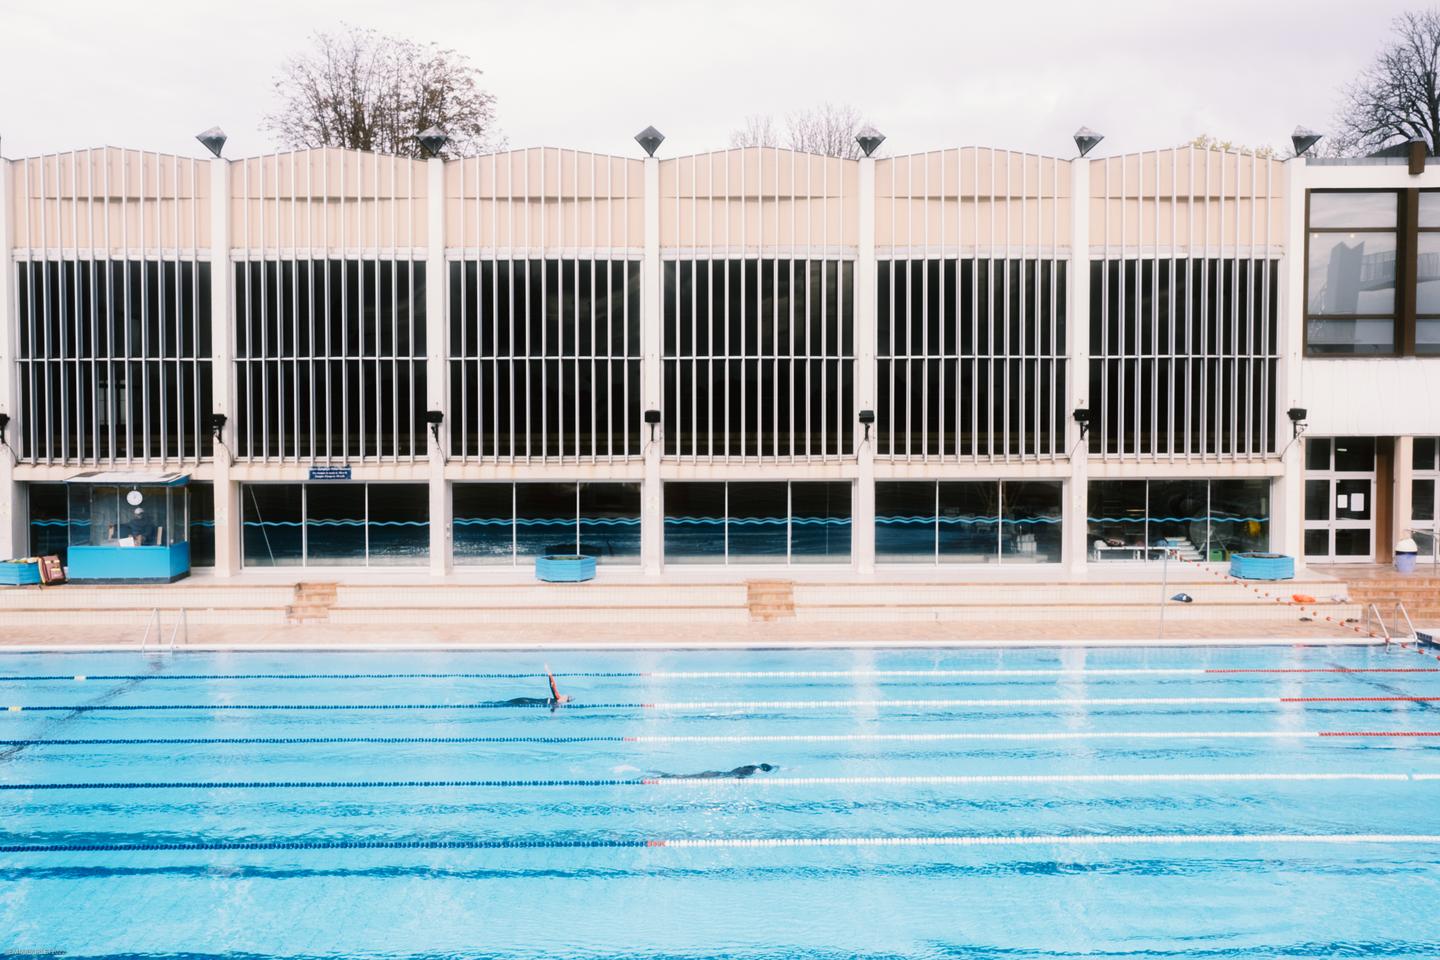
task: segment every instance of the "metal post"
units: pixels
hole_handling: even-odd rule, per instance
[[[213,487],[215,535],[215,576],[232,577],[240,570],[242,533],[239,484],[232,480],[233,442],[241,413],[236,406],[234,368],[234,337],[238,320],[232,293],[233,271],[231,260],[230,162],[221,158],[210,160],[210,300],[212,399],[212,412],[227,415],[228,421],[223,432],[224,446],[217,439],[213,452]]]
[[[1089,383],[1089,284],[1090,278],[1089,225],[1090,161],[1083,157],[1071,161],[1070,207],[1071,227],[1069,259],[1066,273],[1068,291],[1067,295],[1066,350],[1070,365],[1066,375],[1065,437],[1070,469],[1063,506],[1063,557],[1068,576],[1080,577],[1086,574],[1089,547],[1087,521],[1088,511],[1088,436],[1083,439],[1071,413],[1078,408],[1093,409],[1094,398],[1087,399]]]
[[[849,411],[857,458],[857,476],[852,513],[852,547],[854,564],[860,574],[873,574],[875,567],[875,482],[873,434],[868,442],[864,439],[867,429],[858,425],[859,410],[875,410],[877,296],[876,291],[875,184],[876,162],[872,156],[859,159],[859,232],[854,284],[855,409]]]
[[[430,574],[442,577],[451,570],[452,550],[451,500],[449,486],[445,476],[446,442],[449,429],[447,354],[449,347],[446,297],[448,288],[445,225],[446,202],[445,187],[445,161],[437,157],[428,160],[426,283],[427,410],[440,411],[445,417],[438,431],[438,438],[428,435],[429,532]]]
[[[661,410],[661,334],[662,330],[660,233],[660,192],[659,161],[652,157],[644,159],[644,256],[641,273],[642,294],[641,309],[642,381],[643,410]],[[644,475],[641,512],[642,534],[642,565],[646,575],[659,575],[663,564],[663,517],[661,471],[661,436],[651,443],[652,428],[641,424],[644,455]]]

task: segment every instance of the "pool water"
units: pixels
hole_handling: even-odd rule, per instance
[[[499,652],[0,654],[0,707],[0,751],[0,955],[54,953],[72,957],[1001,957],[1008,958],[1440,956],[1440,662],[1374,646],[1261,648]],[[557,709],[496,702],[546,695],[545,660],[574,702]],[[764,763],[778,767],[746,778],[673,778]]]

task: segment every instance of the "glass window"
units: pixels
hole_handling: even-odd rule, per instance
[[[1428,228],[1440,228],[1440,191],[1420,191],[1419,196],[1419,215],[1418,226],[1423,229]]]
[[[1001,523],[1001,562],[1060,562],[1063,536],[1061,516],[1062,483],[1058,481],[1034,481],[1008,482],[1003,483],[1002,502],[1004,510]]]
[[[192,481],[189,486],[189,513],[188,534],[192,567],[213,567],[215,551],[214,490],[212,483]]]
[[[1413,450],[1412,455],[1413,469],[1423,471],[1432,471],[1436,469],[1437,440],[1433,437],[1416,437],[1413,441]]]
[[[1347,437],[1334,440],[1335,450],[1334,470],[1338,472],[1369,472],[1375,470],[1375,438],[1361,437]]]
[[[579,537],[581,554],[597,557],[598,563],[638,563],[641,551],[641,486],[637,483],[580,483],[579,488]]]
[[[305,491],[306,525],[306,562],[313,565],[336,566],[364,565],[366,557],[366,497],[364,484],[337,483],[333,484],[306,484]]]
[[[993,481],[973,482],[940,482],[937,531],[938,555],[941,562],[972,563],[993,563],[999,559],[1000,483]]]
[[[1328,471],[1330,467],[1331,441],[1327,438],[1307,438],[1303,441],[1305,446],[1305,469],[1315,471]]]
[[[289,566],[302,564],[304,536],[303,489],[302,484],[246,484],[242,487],[243,563],[247,566]]]
[[[29,556],[59,556],[63,565],[67,561],[67,550],[69,542],[68,511],[66,483],[30,483],[27,487],[29,522]]]
[[[1218,480],[1210,482],[1210,523],[1212,546],[1222,549],[1226,556],[1236,552],[1264,552],[1269,550],[1269,513],[1270,481],[1266,479],[1238,479],[1234,480]]]
[[[1307,312],[1311,315],[1393,315],[1395,305],[1396,236],[1392,233],[1311,233],[1309,247]]]
[[[1094,560],[1129,559],[1144,559],[1148,556],[1146,533],[1147,510],[1146,505],[1147,481],[1135,481],[1090,481],[1087,492],[1087,538],[1090,543],[1090,557]]]
[[[1330,557],[1330,533],[1328,529],[1307,529],[1304,533],[1304,551],[1306,556],[1317,557]]]
[[[727,529],[729,558],[733,561],[784,562],[787,554],[788,530],[788,501],[787,484],[783,482],[765,483],[730,483],[729,489]]]
[[[1331,481],[1327,479],[1305,480],[1304,516],[1306,520],[1326,521],[1330,519],[1330,489]]]
[[[453,488],[453,542],[454,560],[457,565],[482,564],[512,564],[514,560],[514,485],[509,483],[456,483]]]
[[[725,558],[725,483],[665,483],[664,490],[664,546],[666,563],[723,563]]]
[[[1315,228],[1378,227],[1396,227],[1398,198],[1396,192],[1311,191],[1310,196],[1310,227]]]
[[[877,560],[884,562],[915,562],[934,563],[936,556],[936,483],[927,481],[878,481],[875,486],[876,512],[875,548]]]
[[[852,484],[847,481],[831,482],[796,482],[791,484],[791,558],[797,562],[848,562],[851,554]]]
[[[1435,517],[1435,479],[1412,479],[1412,519],[1416,521],[1433,521]]]
[[[1149,522],[1147,535],[1151,545],[1177,550],[1180,556],[1190,559],[1208,559],[1210,534],[1208,520],[1209,483],[1204,480],[1155,480],[1149,482]]]
[[[576,485],[572,483],[518,483],[515,490],[515,532],[517,561],[522,563],[539,556],[554,554],[573,555],[578,549]]]
[[[371,565],[415,565],[427,562],[429,555],[429,490],[426,484],[373,483],[366,485],[368,500],[368,560]]]
[[[1338,529],[1334,531],[1335,539],[1335,556],[1366,556],[1371,554],[1370,541],[1371,531],[1367,528],[1355,529]]]

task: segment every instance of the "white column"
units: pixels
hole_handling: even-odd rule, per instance
[[[649,156],[644,162],[644,257],[642,269],[641,332],[642,352],[643,410],[661,410],[661,348],[662,340],[659,161]],[[642,565],[646,574],[660,574],[663,563],[663,520],[662,487],[660,474],[662,437],[656,428],[656,442],[650,442],[652,428],[643,424],[644,474],[641,511],[642,533]]]
[[[448,396],[448,328],[446,306],[446,292],[448,288],[445,227],[446,202],[444,160],[432,157],[428,162],[426,286],[427,388],[427,411],[439,411],[446,417],[438,429],[438,439],[432,435],[427,438],[429,453],[429,535],[430,573],[442,577],[451,570],[452,548],[451,498],[445,475],[446,444],[449,425]]]
[[[233,439],[236,435],[238,416],[234,386],[234,298],[232,294],[233,272],[231,256],[230,162],[220,158],[210,160],[210,255],[211,293],[210,312],[212,355],[212,411],[228,418],[214,451],[215,576],[230,577],[240,571],[242,538],[239,484],[232,480]]]
[[[11,210],[13,167],[12,162],[0,160],[0,412],[11,418],[4,432],[5,443],[19,445],[21,428],[17,370],[18,324],[14,303]],[[15,558],[28,551],[27,517],[20,488],[15,479],[16,450],[13,446],[0,447],[0,559]]]
[[[1282,461],[1284,472],[1272,483],[1270,550],[1295,557],[1297,569],[1304,565],[1303,536],[1303,479],[1304,441],[1292,442],[1293,428],[1286,411],[1294,407],[1305,407],[1302,379],[1300,375],[1303,346],[1303,306],[1301,298],[1304,287],[1304,198],[1306,162],[1302,157],[1285,161],[1285,254],[1280,263],[1277,294],[1280,356],[1277,364],[1276,385],[1277,408],[1272,426],[1278,449],[1285,451]]]
[[[866,429],[858,424],[859,410],[876,410],[876,322],[875,161],[873,157],[864,157],[859,160],[859,231],[854,293],[855,395],[856,408],[852,413],[852,424],[855,430],[858,474],[852,508],[852,548],[854,565],[860,574],[873,574],[875,567],[875,512],[874,425],[870,429],[870,439],[866,440]]]
[[[1071,413],[1079,408],[1092,409],[1088,395],[1089,379],[1089,281],[1090,277],[1089,224],[1090,205],[1089,188],[1089,159],[1077,158],[1071,162],[1071,228],[1069,261],[1066,269],[1068,314],[1066,322],[1067,353],[1065,425],[1066,449],[1070,452],[1070,473],[1062,510],[1064,538],[1062,554],[1069,576],[1082,576],[1086,573],[1089,548],[1088,529],[1088,436],[1084,441]]]
[[[1411,536],[1410,529],[1413,507],[1412,499],[1413,463],[1413,436],[1395,437],[1393,463],[1392,525],[1390,546]],[[1384,544],[1377,544],[1377,554],[1380,548]]]

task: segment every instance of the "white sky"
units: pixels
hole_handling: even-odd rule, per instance
[[[6,157],[107,144],[192,154],[202,151],[192,134],[217,123],[231,136],[226,156],[244,156],[273,148],[259,121],[272,106],[271,80],[284,56],[305,46],[307,34],[345,21],[452,47],[471,57],[498,99],[499,124],[511,147],[551,145],[639,155],[631,136],[650,123],[667,135],[660,157],[720,147],[748,113],[784,113],[822,101],[855,103],[887,136],[886,153],[901,154],[945,146],[977,144],[1070,155],[1072,131],[1084,123],[1108,135],[1097,154],[1181,143],[1204,131],[1245,144],[1284,146],[1297,122],[1324,130],[1334,113],[1339,88],[1364,66],[1387,37],[1392,16],[1419,3],[1396,0],[1212,0],[1204,4],[1166,0],[1000,0],[982,5],[951,0],[842,2],[643,0],[580,3],[537,0],[348,0],[244,0],[221,7],[201,0],[52,2],[8,5],[0,14],[0,135]]]

